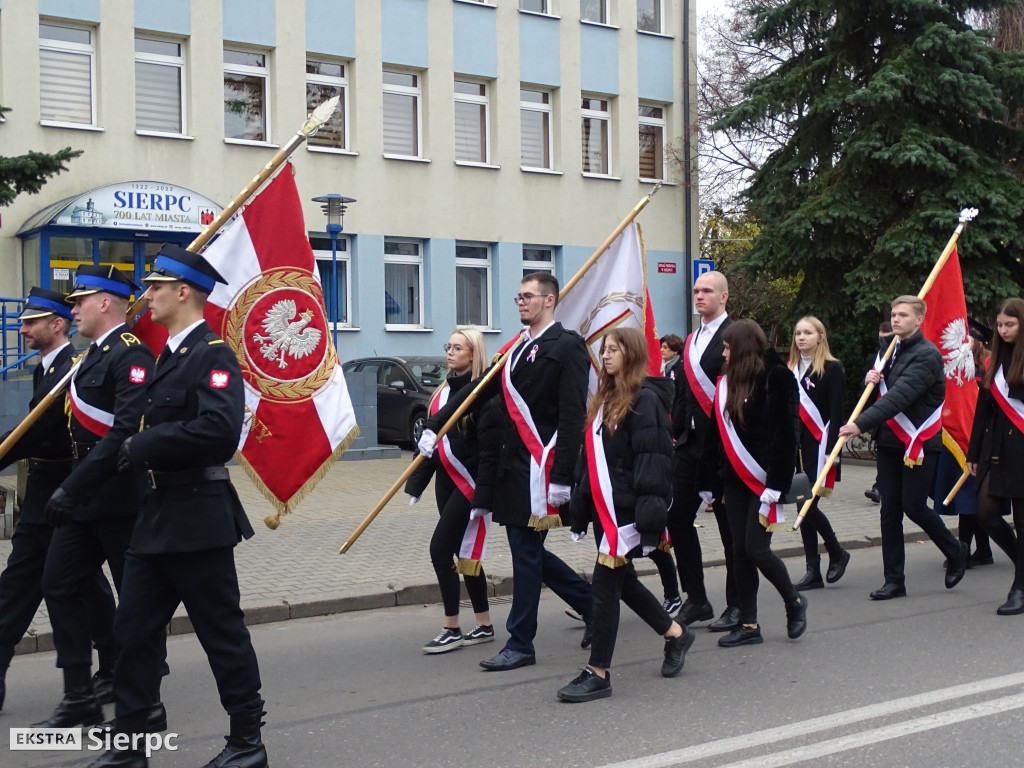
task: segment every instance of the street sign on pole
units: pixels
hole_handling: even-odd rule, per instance
[[[695,283],[699,276],[707,272],[714,271],[715,267],[715,260],[695,259],[693,261],[693,280]]]

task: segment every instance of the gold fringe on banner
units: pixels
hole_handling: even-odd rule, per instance
[[[482,561],[459,557],[455,569],[457,574],[469,576],[479,576],[481,571],[482,565]]]

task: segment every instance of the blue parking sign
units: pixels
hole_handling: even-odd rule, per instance
[[[692,261],[693,267],[693,280],[695,283],[699,276],[707,272],[714,271],[715,267],[715,263],[714,260],[696,259]]]

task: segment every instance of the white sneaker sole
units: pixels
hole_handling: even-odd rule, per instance
[[[463,638],[463,645],[467,646],[481,644],[489,642],[493,642],[495,638],[494,634],[493,635],[481,637],[469,639],[471,638]]]
[[[440,654],[449,652],[468,644],[465,639],[442,646],[424,646],[422,650],[424,654]]]

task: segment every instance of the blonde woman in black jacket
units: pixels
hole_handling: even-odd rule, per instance
[[[619,601],[623,601],[666,641],[661,674],[671,678],[680,672],[695,635],[689,629],[673,620],[657,597],[639,582],[632,559],[655,551],[666,525],[671,493],[671,439],[669,413],[674,393],[672,382],[662,377],[646,377],[647,356],[643,332],[629,327],[609,332],[602,344],[603,367],[597,392],[588,411],[585,441],[577,475],[579,479],[570,506],[573,540],[581,541],[592,521],[599,552],[592,579],[593,611],[592,617],[593,637],[589,664],[578,677],[557,692],[559,698],[573,703],[611,696],[610,666],[619,624]]]

